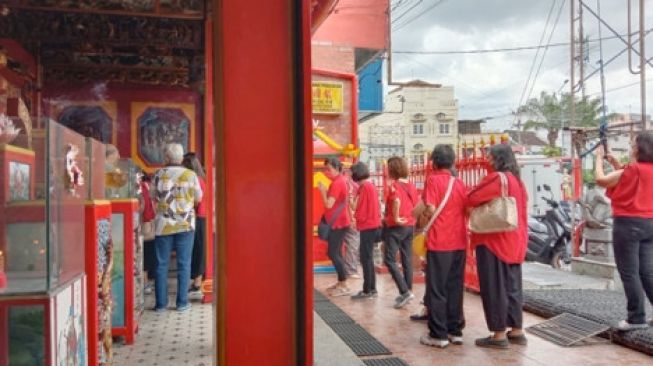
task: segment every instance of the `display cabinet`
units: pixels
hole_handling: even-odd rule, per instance
[[[111,234],[113,245],[113,265],[111,281],[113,303],[112,312],[112,336],[124,336],[126,344],[132,344],[139,326],[139,320],[144,308],[142,243],[139,232],[139,204],[137,198],[114,199],[110,200],[112,208],[111,221]]]
[[[84,183],[86,156],[83,137],[55,123],[48,123],[44,130],[43,146],[35,146],[33,154],[26,149],[5,146],[5,151],[18,153],[28,167],[29,187],[24,195],[18,199],[7,195],[0,203],[0,249],[3,253],[3,269],[6,276],[6,284],[0,291],[0,366],[37,365],[87,364],[86,322],[87,316],[86,289],[84,269],[84,237],[79,235],[85,228],[85,197],[83,189]],[[0,168],[3,184],[12,192],[17,181],[7,173],[7,164],[18,157],[14,155],[8,159],[3,159]],[[34,184],[42,184],[48,192],[42,199],[34,199]],[[35,169],[44,169],[40,174],[36,174]]]
[[[111,233],[111,223],[112,207],[110,202],[105,200],[89,200],[86,204],[86,219],[87,223],[85,235],[86,247],[86,261],[85,266],[87,275],[88,311],[88,333],[89,365],[112,365],[112,351],[111,308],[112,300],[111,277],[111,270],[113,263],[113,253]]]

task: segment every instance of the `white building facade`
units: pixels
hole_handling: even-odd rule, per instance
[[[375,167],[392,156],[404,156],[410,164],[416,164],[423,161],[425,155],[431,151],[436,144],[450,144],[455,150],[458,140],[458,105],[454,95],[454,88],[450,86],[445,87],[416,80],[401,85],[390,92],[386,98],[385,109],[383,113],[366,117],[359,125],[359,141],[362,151],[360,160]]]

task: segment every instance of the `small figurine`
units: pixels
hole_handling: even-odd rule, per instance
[[[82,171],[79,167],[76,158],[79,152],[79,148],[73,144],[68,144],[65,150],[65,169],[66,173],[65,184],[66,187],[72,195],[76,195],[76,189],[84,185],[84,180]]]

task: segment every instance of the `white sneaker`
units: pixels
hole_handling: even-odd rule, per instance
[[[648,328],[649,325],[646,323],[636,324],[632,324],[630,323],[626,320],[620,320],[616,327],[618,330],[625,331],[635,330]]]
[[[448,337],[449,340],[452,344],[457,345],[462,345],[463,343],[463,337],[461,336],[453,335],[449,334]]]
[[[330,296],[335,297],[347,296],[348,295],[351,293],[350,289],[346,287],[336,287],[336,288],[330,291],[329,294]]]
[[[430,334],[425,334],[420,337],[420,343],[429,346],[440,348],[445,348],[449,345],[449,341],[445,339],[437,339],[430,336]]]

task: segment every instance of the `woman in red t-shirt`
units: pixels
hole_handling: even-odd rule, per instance
[[[631,330],[649,327],[645,318],[645,294],[653,305],[653,197],[651,193],[653,189],[653,132],[646,131],[638,134],[632,144],[631,163],[624,167],[610,155],[606,157],[612,165],[615,171],[605,175],[603,167],[604,152],[602,147],[597,149],[595,173],[597,185],[607,188],[607,195],[611,199],[614,219],[613,226],[613,246],[616,265],[622,281],[627,301],[627,319],[619,321],[617,328],[621,330]],[[653,324],[653,317],[647,321]]]
[[[433,170],[426,179],[421,201],[412,213],[426,225],[441,205],[443,206],[427,233],[427,278],[424,302],[428,311],[428,333],[419,338],[422,344],[442,348],[447,347],[450,341],[455,344],[462,344],[463,308],[465,253],[467,245],[466,224],[466,189],[462,180],[453,177],[451,170],[455,161],[455,153],[450,145],[436,145],[431,155]]]
[[[398,288],[400,295],[396,298],[394,308],[399,309],[406,305],[414,296],[412,292],[412,242],[415,220],[412,215],[412,211],[419,201],[419,195],[414,185],[408,181],[408,168],[404,159],[400,157],[392,157],[387,162],[388,174],[391,179],[388,195],[386,199],[384,220],[386,228],[384,235],[385,246],[384,261]],[[397,250],[401,253],[403,273],[399,270],[396,262]]]
[[[525,345],[527,341],[522,328],[522,305],[523,301],[521,264],[524,262],[528,238],[527,233],[527,192],[520,176],[517,162],[510,146],[504,143],[490,147],[488,157],[491,172],[468,194],[468,206],[477,207],[501,196],[502,189],[500,173],[506,174],[508,189],[508,195],[515,198],[517,207],[518,223],[517,229],[511,231],[483,234],[471,233],[471,247],[476,249],[477,269],[484,312],[488,328],[494,334],[489,337],[476,339],[476,346],[494,348],[507,348],[509,343]],[[507,328],[512,329],[506,333]]]
[[[360,261],[363,272],[363,290],[352,296],[354,300],[358,299],[375,298],[377,294],[375,274],[373,258],[373,251],[376,240],[380,233],[381,220],[379,199],[376,187],[369,179],[370,176],[368,168],[364,163],[358,162],[351,167],[353,181],[358,184],[358,192],[355,198],[355,207],[354,220],[355,226],[360,234]]]
[[[337,278],[338,282],[327,289],[328,293],[332,296],[343,296],[348,295],[350,291],[346,283],[347,275],[342,254],[342,248],[344,237],[351,223],[347,205],[348,203],[348,196],[346,179],[342,173],[342,163],[336,158],[329,158],[325,160],[325,175],[332,181],[328,189],[320,183],[318,185],[325,208],[325,220],[330,224],[331,228],[328,239],[328,255],[332,262],[337,273]]]
[[[202,295],[201,288],[203,278],[205,271],[206,213],[207,199],[208,195],[204,194],[201,201],[197,205],[195,209],[196,217],[195,234],[191,262],[191,275],[192,283],[189,292],[189,296],[193,299],[201,299]],[[202,192],[206,192],[206,185],[205,181],[206,177],[205,172],[200,162],[195,153],[189,151],[184,157],[182,165],[196,173]]]

